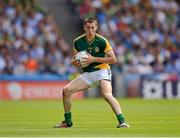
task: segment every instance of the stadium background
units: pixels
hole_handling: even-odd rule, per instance
[[[30,99],[57,98],[61,97],[60,90],[65,83],[77,76],[79,70],[70,64],[72,53],[72,46],[73,40],[79,35],[83,33],[82,23],[81,22],[84,18],[93,16],[97,17],[99,24],[99,33],[108,38],[115,52],[117,59],[117,63],[112,65],[113,77],[113,83],[114,95],[118,97],[135,97],[142,96],[146,98],[160,98],[164,97],[173,98],[180,97],[180,84],[179,80],[180,68],[180,10],[178,1],[172,0],[129,0],[125,1],[121,0],[74,0],[60,1],[56,0],[52,1],[48,0],[44,1],[42,0],[36,1],[26,0],[1,0],[0,3],[0,63],[1,99]],[[98,88],[90,91],[84,94],[79,94],[80,97],[87,96],[99,96]]]
[[[62,87],[79,74],[79,70],[70,64],[72,53],[72,47],[73,39],[83,33],[81,21],[85,18],[94,16],[97,17],[99,24],[99,33],[108,38],[117,58],[117,63],[112,65],[113,81],[113,94],[118,98],[122,98],[123,108],[131,121],[133,114],[137,111],[142,114],[141,108],[132,111],[127,109],[133,109],[132,104],[141,107],[141,104],[152,106],[152,114],[156,106],[158,111],[157,104],[162,105],[164,110],[169,110],[173,118],[178,122],[170,124],[178,127],[179,108],[178,110],[179,100],[174,100],[180,98],[180,4],[178,0],[0,0],[0,99],[1,117],[0,123],[2,136],[18,136],[23,133],[23,136],[34,136],[18,131],[18,134],[5,132],[6,127],[3,129],[9,118],[6,119],[6,114],[8,109],[19,112],[23,106],[30,107],[29,102],[33,102],[41,107],[45,109],[45,103],[48,103],[46,99],[52,101],[48,107],[56,102],[58,105],[62,95]],[[95,97],[100,97],[99,89],[97,88],[84,93],[77,93],[72,97],[79,100],[89,97],[93,97],[91,103]],[[162,103],[151,101],[145,102],[131,101],[131,97],[146,99],[162,99]],[[177,130],[168,133],[178,136]],[[142,135],[136,136],[147,136],[141,129]],[[134,136],[135,133],[130,132],[128,136]],[[130,122],[130,124],[139,124],[136,122]],[[142,107],[143,111],[146,111],[146,107]],[[52,115],[56,120],[60,118]],[[98,100],[93,103],[102,103]],[[75,103],[75,105],[83,105],[80,103]],[[176,106],[171,106],[174,101]],[[82,134],[87,136],[92,133]],[[94,104],[94,112],[97,111]],[[65,132],[63,136],[69,136]],[[170,102],[168,99],[174,99]],[[128,111],[130,111],[130,115],[128,116]],[[117,131],[113,134],[119,134]],[[82,135],[73,135],[77,137]],[[51,110],[47,109],[51,114]],[[45,113],[44,109],[41,113]],[[106,134],[106,130],[102,133]],[[100,134],[98,136],[105,136]]]

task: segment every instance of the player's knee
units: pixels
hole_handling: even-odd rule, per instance
[[[70,96],[71,94],[71,92],[69,88],[68,87],[64,87],[63,90],[63,96]]]

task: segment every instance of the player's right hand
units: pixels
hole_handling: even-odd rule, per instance
[[[72,64],[77,67],[81,67],[81,65],[80,61],[73,61]]]
[[[71,62],[74,66],[79,67],[81,67],[82,66],[80,62],[80,61],[74,59],[74,57],[73,55],[72,62]]]

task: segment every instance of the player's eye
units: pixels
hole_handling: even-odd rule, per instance
[[[88,30],[91,30],[89,29],[93,30],[96,28],[94,27],[87,27]]]

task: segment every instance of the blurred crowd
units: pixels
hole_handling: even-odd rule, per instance
[[[115,52],[117,59],[117,64],[113,66],[113,70],[116,71],[138,73],[143,74],[160,72],[175,73],[180,73],[180,4],[178,0],[112,0],[69,0],[69,3],[78,14],[81,19],[88,17],[97,17],[99,24],[99,33],[103,35],[108,38]]]
[[[89,17],[97,17],[99,24],[99,33],[108,38],[115,52],[117,59],[117,63],[113,67],[113,71],[122,72],[128,72],[144,74],[157,72],[178,73],[180,74],[180,4],[175,0],[67,0],[72,7],[72,12],[77,15],[82,19]],[[42,74],[46,73],[55,74],[70,74],[78,70],[71,65],[72,48],[66,42],[59,27],[56,23],[51,13],[47,12],[33,0],[0,0],[0,74]]]
[[[74,72],[74,68],[71,65],[71,54],[69,46],[64,39],[61,31],[59,27],[56,23],[51,13],[47,12],[39,5],[37,5],[37,2],[32,0],[0,0],[0,74],[16,74],[14,75],[25,74],[49,73],[56,74],[68,74]]]

